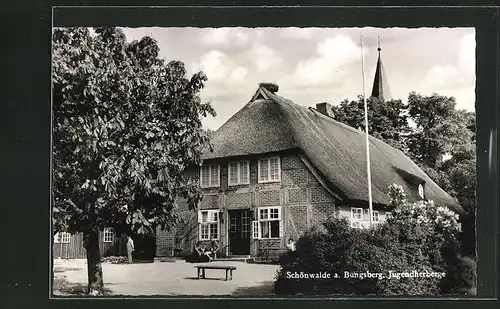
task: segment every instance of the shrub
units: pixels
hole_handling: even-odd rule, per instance
[[[128,262],[128,258],[125,256],[109,256],[107,257],[102,257],[101,260],[102,263],[119,264],[127,264]]]
[[[460,247],[457,238],[459,228],[457,215],[443,207],[436,207],[432,201],[420,201],[416,203],[409,203],[401,187],[393,184],[389,189],[391,215],[385,224],[366,230],[352,229],[346,219],[335,218],[324,223],[325,231],[311,229],[296,241],[296,251],[289,251],[280,258],[281,267],[277,273],[275,283],[275,294],[294,294],[391,295],[428,295],[470,293],[475,286],[475,266],[473,261],[462,258],[459,254]],[[344,277],[344,271],[359,273],[380,273],[387,278],[389,272],[426,272],[445,273],[445,277],[418,277],[394,279],[380,278],[361,278]],[[288,274],[303,274],[328,273],[333,277],[336,273],[339,278],[325,279],[302,279],[290,278]]]

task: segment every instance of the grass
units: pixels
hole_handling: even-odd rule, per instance
[[[89,296],[87,292],[87,286],[83,284],[79,283],[72,283],[68,282],[65,278],[55,278],[53,282],[53,294],[56,296]],[[104,296],[108,296],[112,294],[111,290],[104,288]]]

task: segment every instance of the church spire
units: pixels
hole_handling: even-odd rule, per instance
[[[372,91],[371,96],[378,98],[385,101],[391,99],[390,91],[387,83],[387,79],[385,75],[385,71],[382,62],[380,52],[381,52],[380,43],[380,37],[378,43],[378,59],[374,79]]]

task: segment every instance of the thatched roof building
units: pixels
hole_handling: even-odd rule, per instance
[[[254,155],[298,149],[304,153],[324,179],[330,190],[342,199],[343,203],[367,203],[368,193],[366,172],[365,137],[364,132],[355,129],[339,122],[313,108],[299,105],[276,94],[277,87],[261,84],[250,101],[217,130],[213,133],[212,142],[214,151],[205,153],[204,159],[210,159]],[[387,189],[390,184],[395,183],[402,185],[410,200],[420,200],[418,187],[421,183],[425,189],[425,198],[432,200],[438,205],[446,206],[461,213],[462,209],[455,200],[426,175],[416,164],[403,153],[378,139],[370,137],[370,143],[373,203],[380,206],[388,203]]]

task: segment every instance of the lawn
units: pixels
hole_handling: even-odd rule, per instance
[[[252,295],[272,295],[274,276],[279,266],[263,264],[248,264],[244,262],[210,262],[211,265],[221,264],[234,266],[238,269],[233,272],[233,280],[225,281],[225,272],[221,270],[206,270],[206,280],[197,280],[195,265],[182,261],[164,262],[129,264],[117,264],[103,263],[103,278],[106,295],[142,296],[149,295],[172,296],[188,296],[231,295],[235,296]],[[84,296],[87,283],[87,269],[85,260],[55,260],[53,292],[55,296]]]

